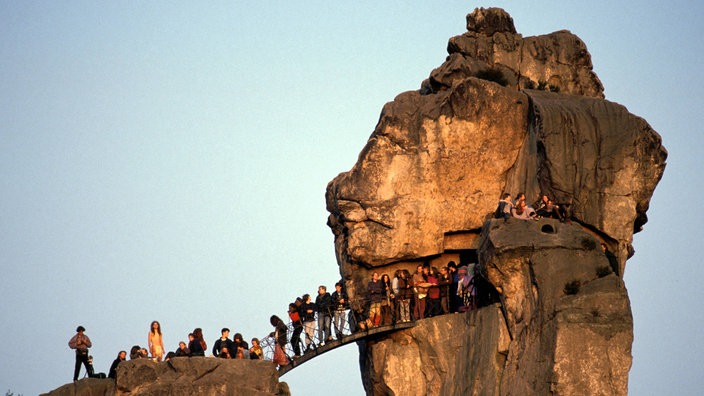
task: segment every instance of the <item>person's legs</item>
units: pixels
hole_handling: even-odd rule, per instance
[[[317,329],[318,341],[323,344],[325,340],[326,340],[324,332],[325,328],[325,317],[322,313],[318,313],[317,320]]]
[[[314,343],[315,329],[315,322],[311,320],[312,321],[309,321],[305,322],[305,328],[306,338],[305,342],[306,346],[306,349],[310,348],[310,345]]]
[[[334,313],[334,323],[336,335],[336,337],[338,340],[342,338],[344,326],[345,324],[345,311],[343,310],[336,310]]]
[[[303,330],[303,326],[297,326],[299,327],[294,327],[290,342],[295,356],[300,356],[301,354],[300,339],[300,336]]]
[[[330,341],[332,340],[331,331],[331,323],[332,319],[330,315],[324,315],[324,330],[325,336],[324,340],[326,341]]]
[[[73,381],[77,381],[80,371],[80,367],[82,363],[82,362],[79,355],[77,354],[76,354],[74,370]]]

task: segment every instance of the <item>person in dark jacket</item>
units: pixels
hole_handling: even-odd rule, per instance
[[[318,287],[318,295],[315,302],[317,316],[318,334],[318,338],[320,341],[320,345],[324,345],[325,341],[332,341],[331,330],[331,322],[332,318],[331,314],[332,306],[332,299],[330,293],[327,292],[326,286],[322,285]]]
[[[439,278],[438,278],[440,289],[441,306],[442,314],[446,314],[450,313],[450,303],[449,305],[450,297],[450,286],[452,282],[451,276],[449,272],[447,267],[440,267],[439,272]]]
[[[193,339],[189,343],[188,347],[191,352],[191,356],[205,356],[205,351],[207,346],[203,338],[202,329],[197,327],[193,332]]]
[[[296,298],[296,302],[289,304],[288,314],[293,326],[293,330],[290,341],[294,354],[294,358],[299,358],[301,354],[301,343],[300,336],[303,330],[303,322],[302,317],[300,312],[300,308],[303,302],[300,298]]]
[[[276,315],[272,315],[270,318],[270,322],[275,329],[276,330],[269,335],[275,339],[275,348],[274,352],[273,363],[280,366],[288,364],[289,360],[285,352],[285,347],[287,340],[286,336],[287,332],[287,327],[285,323]]]
[[[120,351],[117,356],[117,357],[113,362],[109,370],[108,377],[112,379],[116,379],[116,370],[118,366],[121,362],[126,360],[126,355],[127,355],[126,351]]]
[[[337,339],[339,340],[342,338],[345,325],[346,311],[349,306],[348,303],[348,299],[347,295],[343,289],[341,281],[335,284],[335,290],[331,297],[334,311],[333,314],[333,321]]]
[[[233,345],[233,341],[229,339],[229,334],[230,330],[227,328],[222,328],[221,331],[221,337],[215,341],[213,347],[212,352],[215,357],[219,357],[222,349],[225,348],[231,353],[236,350]]]
[[[306,352],[308,352],[313,347],[315,347],[314,336],[315,338],[315,305],[311,301],[311,297],[308,293],[302,296],[303,303],[301,306],[301,314],[304,326],[304,329],[306,334],[305,338]]]
[[[179,341],[179,347],[175,352],[174,356],[177,357],[190,357],[191,353],[185,342],[181,341],[180,343]]]
[[[233,345],[235,349],[231,353],[235,359],[236,358],[249,359],[249,347],[248,342],[244,341],[243,337],[240,333],[236,333],[233,338]]]

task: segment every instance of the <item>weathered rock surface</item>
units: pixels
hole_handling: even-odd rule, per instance
[[[499,290],[508,329],[511,337],[506,364],[501,375],[501,393],[530,394],[580,394],[623,395],[627,393],[628,372],[631,365],[632,319],[627,293],[621,279],[612,272],[609,261],[601,249],[600,239],[576,224],[559,223],[555,220],[525,221],[511,218],[506,224],[503,220],[491,220],[483,229],[480,262],[487,278]]]
[[[447,315],[421,321],[414,327],[406,331],[398,332],[380,340],[368,342],[362,346],[362,370],[370,374],[364,377],[367,392],[377,395],[447,395],[496,394],[500,386],[500,374],[503,369],[510,341],[510,337],[498,305],[489,307],[466,314]]]
[[[351,297],[357,294],[368,278],[365,269],[440,255],[444,252],[448,235],[464,232],[477,233],[503,192],[525,192],[530,202],[537,200],[541,192],[568,207],[576,221],[603,234],[623,265],[632,251],[632,236],[647,220],[646,213],[652,193],[663,173],[667,154],[657,133],[642,119],[629,113],[623,106],[599,98],[531,90],[518,90],[470,75],[455,79],[446,89],[425,96],[418,91],[403,93],[383,108],[379,122],[353,168],[329,183],[326,195],[329,223],[334,234],[338,260]],[[490,9],[474,12],[486,21],[497,19],[506,23],[505,12]],[[556,58],[550,64],[566,66]],[[567,52],[568,40],[559,47]],[[486,16],[493,13],[499,14],[497,18]]]
[[[567,30],[525,39],[515,31],[511,17],[500,9],[477,9],[467,17],[468,32],[449,41],[447,61],[433,72],[419,91],[402,93],[383,108],[380,120],[353,168],[329,182],[326,198],[339,267],[351,299],[364,297],[371,270],[391,274],[397,269],[413,269],[420,261],[443,266],[450,260],[465,263],[478,261],[486,279],[495,286],[500,296],[503,325],[491,324],[484,309],[468,315],[427,319],[416,327],[361,346],[362,375],[368,394],[412,395],[433,394],[454,395],[563,394],[626,394],[631,359],[632,321],[627,293],[622,281],[626,259],[633,254],[632,239],[646,221],[650,198],[664,171],[667,154],[659,135],[642,119],[629,113],[624,106],[605,100],[600,80],[592,71],[591,58],[583,42]],[[488,221],[502,192],[525,192],[530,203],[544,193],[569,210],[572,222],[534,221]],[[617,265],[610,265],[599,244],[604,243],[616,256]],[[499,341],[502,325],[511,337],[507,347]],[[542,84],[552,91],[525,89]],[[453,353],[464,362],[454,364]]]
[[[542,84],[546,87],[564,93],[583,95],[600,98],[604,97],[602,84],[593,72],[591,58],[584,43],[575,35],[565,30],[546,35],[524,38],[516,32],[512,18],[504,10],[495,8],[477,9],[467,16],[467,33],[450,39],[448,45],[449,56],[446,62],[432,72],[428,82],[430,91],[435,92],[452,87],[455,83],[490,70],[499,71],[509,86],[524,88],[536,87]]]
[[[290,395],[287,384],[278,380],[278,374],[271,361],[239,360],[195,357],[191,358],[175,358],[166,362],[158,363],[148,359],[140,359],[127,361],[120,364],[117,371],[117,380],[84,379],[72,384],[67,384],[47,394],[53,396],[75,396],[164,395],[239,395],[263,396],[272,395]]]

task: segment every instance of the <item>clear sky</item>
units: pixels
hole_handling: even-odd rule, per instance
[[[324,200],[325,185],[337,174],[350,169],[377,122],[382,106],[403,91],[417,89],[430,72],[445,60],[447,39],[465,32],[465,15],[478,6],[502,6],[513,16],[517,30],[526,37],[568,28],[586,43],[608,99],[623,104],[661,134],[669,153],[667,170],[651,202],[650,221],[634,241],[636,255],[627,263],[626,280],[634,315],[633,363],[629,386],[632,395],[670,394],[693,395],[704,389],[701,371],[704,347],[696,335],[704,325],[702,281],[704,270],[697,252],[704,234],[696,204],[704,191],[702,148],[695,140],[704,124],[702,71],[704,2],[532,1],[362,1],[358,2],[288,1],[183,2],[141,1],[0,1],[0,333],[5,345],[0,357],[0,389],[33,396],[71,381],[74,358],[66,343],[80,323],[92,339],[96,370],[106,372],[119,350],[146,344],[149,322],[160,320],[167,350],[173,350],[194,327],[202,327],[210,347],[224,325],[250,339],[270,333],[269,315],[284,315],[287,304],[302,293],[314,293],[319,284],[331,285],[339,278]],[[319,357],[284,376],[294,395],[363,394],[355,345]]]

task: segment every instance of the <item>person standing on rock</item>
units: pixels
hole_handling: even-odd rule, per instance
[[[164,353],[164,348],[161,330],[160,323],[157,321],[153,321],[150,326],[150,331],[148,335],[148,345],[152,358],[161,363]]]
[[[92,344],[90,338],[84,334],[85,330],[84,326],[78,326],[76,330],[76,334],[69,340],[68,344],[70,348],[75,350],[75,357],[76,355],[73,381],[77,381],[80,371],[81,364],[83,364],[87,372],[90,371],[88,351]]]

